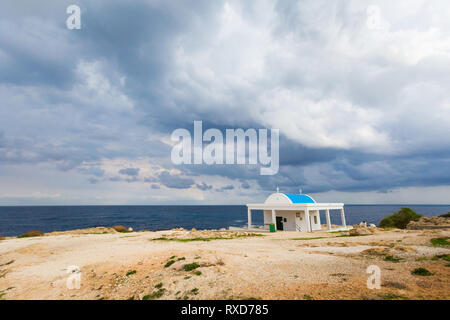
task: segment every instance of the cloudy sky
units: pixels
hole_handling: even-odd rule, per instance
[[[279,186],[281,191],[296,192],[299,188],[319,200],[352,203],[450,203],[450,5],[447,0],[423,1],[292,1],[284,0],[233,1],[87,0],[1,1],[0,8],[0,205],[65,204],[236,204],[261,201]],[[192,129],[194,120],[202,120],[205,128],[280,128],[280,170],[275,176],[260,176],[258,167],[245,165],[174,165],[171,161],[171,132],[178,128]],[[81,7],[81,30],[68,30],[66,9],[71,3]]]

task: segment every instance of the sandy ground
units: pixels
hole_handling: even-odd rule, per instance
[[[336,237],[343,233],[316,232],[312,233],[285,232],[263,233],[259,236],[243,237],[205,241],[179,241],[153,240],[162,237],[191,238],[205,235],[199,232],[177,231],[114,233],[104,234],[93,229],[88,232],[64,232],[40,237],[0,239],[0,299],[254,299],[450,299],[450,262],[443,259],[430,259],[438,254],[450,254],[450,249],[432,246],[429,239],[449,236],[450,230],[403,230],[381,231],[373,235],[349,237]],[[368,289],[366,283],[369,276],[365,271],[369,265],[377,265],[381,270],[381,289]],[[66,283],[68,276],[67,267],[77,265],[81,271],[81,289],[68,289]],[[412,275],[410,271],[421,267],[433,273],[429,276]],[[234,237],[236,233],[212,231],[206,234],[217,237],[227,236]],[[186,272],[184,266],[196,262],[200,267]],[[387,254],[400,258],[400,262],[384,261]],[[322,239],[299,240],[303,237],[327,237]],[[166,268],[166,263],[171,260],[176,261]]]

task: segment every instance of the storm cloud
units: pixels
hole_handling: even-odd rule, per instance
[[[450,7],[446,1],[308,1],[266,0],[255,2],[233,1],[135,1],[126,4],[117,0],[76,1],[82,11],[80,30],[68,30],[65,25],[67,6],[74,1],[30,1],[0,3],[0,191],[11,204],[20,204],[23,199],[29,202],[36,190],[46,190],[45,203],[66,203],[82,199],[88,203],[118,201],[151,203],[175,194],[185,202],[213,199],[216,191],[227,191],[225,201],[240,203],[247,196],[263,197],[278,186],[284,191],[295,192],[300,188],[309,193],[325,195],[329,192],[383,193],[404,188],[425,188],[443,187],[450,191]],[[194,120],[201,120],[209,128],[280,128],[280,170],[276,176],[260,176],[258,167],[237,165],[208,165],[175,166],[170,159],[170,133],[177,128],[191,129]],[[413,200],[425,203],[437,200],[410,196]],[[375,18],[368,5],[375,5],[379,13]],[[93,191],[103,195],[95,198]]]

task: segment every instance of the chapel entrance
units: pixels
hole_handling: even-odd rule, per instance
[[[283,217],[276,217],[276,229],[279,230],[283,230]]]

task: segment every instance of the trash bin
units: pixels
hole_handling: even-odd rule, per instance
[[[270,224],[269,227],[270,232],[275,232],[276,230],[275,229],[275,225],[274,224]]]

